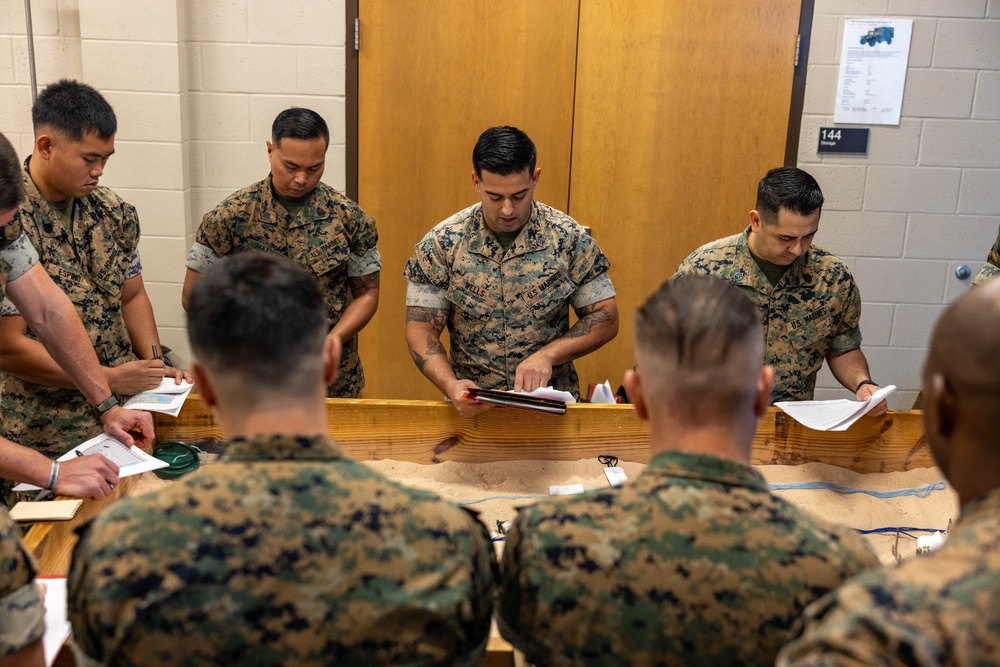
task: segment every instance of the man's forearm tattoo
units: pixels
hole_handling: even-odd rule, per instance
[[[348,277],[348,284],[353,296],[360,293],[379,289],[380,285],[380,272],[375,272],[367,275],[352,277]]]
[[[408,306],[406,312],[406,321],[429,323],[435,331],[442,332],[447,324],[447,310],[426,307]]]
[[[603,308],[596,308],[593,304],[582,309],[583,313],[567,333],[565,338],[580,338],[589,335],[596,326],[608,322],[612,320],[612,314]]]

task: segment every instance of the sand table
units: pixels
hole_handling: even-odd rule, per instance
[[[517,508],[534,502],[539,494],[547,495],[549,485],[582,484],[586,488],[606,488],[608,484],[600,463],[595,460],[575,461],[513,461],[475,464],[448,462],[432,465],[384,460],[363,462],[381,473],[404,484],[434,492],[444,498],[455,501],[483,500],[467,506],[480,512],[480,517],[493,531],[497,521],[506,521],[515,516]],[[950,487],[942,491],[933,491],[925,497],[907,496],[883,499],[860,493],[846,494],[825,490],[776,490],[778,495],[828,520],[859,529],[868,529],[892,526],[944,529],[951,518],[957,517],[957,497]],[[908,472],[860,474],[835,466],[812,463],[798,466],[763,466],[757,467],[771,484],[825,482],[847,487],[879,491],[894,491],[925,486],[944,479],[938,468],[920,468]],[[897,537],[894,533],[890,535],[869,534],[868,538],[882,562],[893,562],[892,549]],[[902,535],[899,539],[899,553],[906,559],[915,552],[915,540]],[[624,461],[621,465],[630,479],[638,476],[646,466]],[[912,533],[915,537],[927,533]]]

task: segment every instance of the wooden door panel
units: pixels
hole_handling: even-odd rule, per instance
[[[581,7],[569,214],[590,228],[612,263],[611,276],[617,291],[622,326],[616,341],[577,362],[582,384],[609,379],[616,388],[625,369],[631,366],[634,310],[661,282],[672,275],[680,261],[701,244],[741,230],[748,222],[747,212],[753,208],[757,182],[769,168],[783,164],[801,0],[741,1],[726,0],[637,2],[582,0]]]
[[[489,126],[504,124],[519,126],[536,142],[542,174],[535,197],[564,211],[567,205],[572,124],[578,0],[433,0],[360,0],[358,203],[377,219],[380,234],[379,247],[383,261],[379,312],[361,334],[360,347],[368,382],[363,397],[440,399],[440,393],[419,373],[408,354],[405,339],[405,286],[402,271],[415,243],[437,222],[479,200],[471,185],[471,152],[478,135]]]

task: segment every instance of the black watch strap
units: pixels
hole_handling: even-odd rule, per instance
[[[860,388],[866,385],[872,385],[876,387],[881,387],[876,382],[870,379],[866,379],[861,381],[857,386],[855,390],[855,393],[860,390]]]
[[[113,394],[96,406],[91,406],[90,409],[91,412],[99,421],[104,414],[116,406],[120,405],[118,398]]]

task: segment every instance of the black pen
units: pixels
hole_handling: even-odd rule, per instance
[[[152,345],[153,359],[159,359],[159,355],[157,346],[154,342]]]

